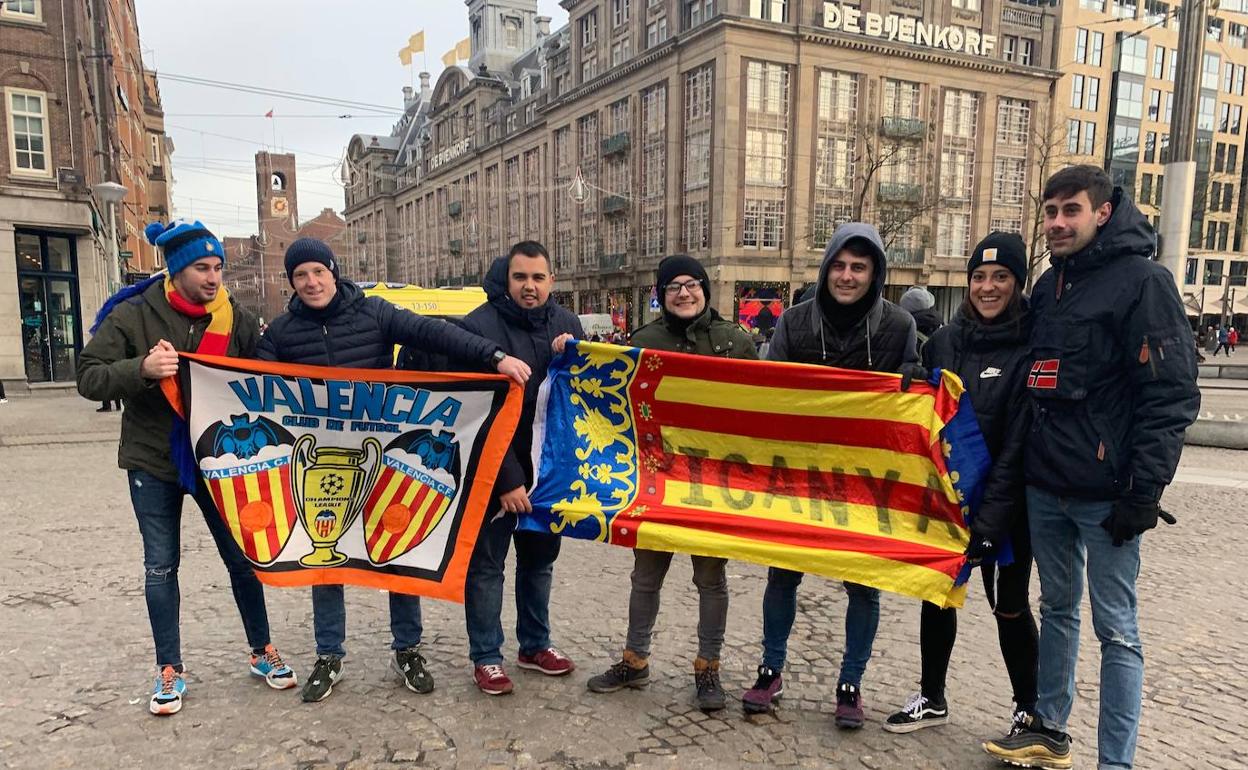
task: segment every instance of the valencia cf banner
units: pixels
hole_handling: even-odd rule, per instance
[[[193,461],[232,536],[265,584],[284,586],[346,583],[462,602],[465,573],[496,475],[513,434],[521,406],[522,392],[503,376],[328,368],[270,363],[184,353],[180,376],[162,384],[188,428]]]
[[[521,517],[521,528],[633,547],[736,559],[833,577],[950,606],[961,606],[969,519],[976,508],[990,460],[969,400],[955,374],[936,371],[929,382],[915,382],[903,393],[898,375],[786,363],[743,361],[575,341],[553,362],[539,398],[533,455],[537,478],[530,497],[534,513]]]

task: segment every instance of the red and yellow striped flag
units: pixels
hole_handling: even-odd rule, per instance
[[[950,373],[901,393],[898,375],[769,362],[749,362],[578,342],[553,365],[539,402],[534,454],[538,480],[531,497],[535,513],[522,519],[522,528],[645,548],[738,559],[839,578],[952,606],[960,605],[965,591],[957,584],[969,535],[966,520],[976,502],[989,457],[959,380]]]

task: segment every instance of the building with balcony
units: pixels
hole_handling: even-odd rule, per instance
[[[87,336],[86,328],[105,299],[125,282],[160,267],[159,255],[141,234],[146,221],[168,214],[171,144],[165,139],[157,76],[143,67],[133,0],[88,0],[74,3],[45,0],[8,0],[0,3],[0,229],[0,376],[10,394],[75,380],[78,356]],[[96,185],[107,182],[124,184],[127,196],[116,206],[116,240],[110,244],[109,207],[95,192]]]
[[[348,144],[344,173],[348,243],[364,278],[434,285],[477,284],[489,261],[523,238],[541,239],[552,252],[558,300],[581,313],[623,309],[631,327],[652,320],[653,270],[662,256],[691,253],[707,265],[716,307],[727,317],[770,300],[787,304],[794,288],[815,278],[825,245],[837,225],[857,218],[878,224],[887,243],[892,297],[916,282],[930,286],[947,312],[964,296],[966,259],[976,240],[994,228],[1032,234],[1040,179],[1034,138],[1048,131],[1057,25],[1049,4],[1003,0],[865,0],[856,4],[800,0],[564,0],[570,23],[553,33],[532,0],[467,0],[472,48],[469,64],[446,69],[434,85],[423,75],[419,92],[405,91],[405,114],[388,137],[357,135]]]
[[[1103,165],[1132,196],[1157,228],[1164,189],[1164,164],[1169,161],[1169,137],[1178,62],[1180,0],[1073,0],[1062,3],[1057,60],[1063,73],[1057,88],[1056,104],[1060,111],[1050,143],[1057,151],[1058,163],[1082,162]],[[1205,324],[1229,321],[1241,327],[1248,321],[1248,242],[1244,237],[1248,180],[1245,75],[1248,65],[1248,1],[1224,0],[1211,5],[1202,58],[1196,141],[1197,176],[1183,293],[1189,316]]]

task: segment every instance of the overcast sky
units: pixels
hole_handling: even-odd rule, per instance
[[[199,219],[219,235],[250,235],[256,231],[254,153],[274,146],[297,155],[300,219],[309,220],[326,206],[341,211],[344,204],[337,163],[354,133],[388,134],[402,109],[402,86],[414,84],[423,63],[417,54],[409,71],[397,57],[411,34],[424,29],[426,42],[425,62],[436,84],[442,54],[468,35],[467,6],[462,0],[356,0],[346,3],[323,0],[220,0],[211,3],[164,0],[136,0],[144,64],[164,75],[189,77],[348,101],[364,106],[337,106],[160,79],[167,133],[173,140],[174,216]],[[552,31],[566,24],[567,15],[556,0],[537,0],[540,12],[553,18]],[[273,120],[263,116],[273,109]]]

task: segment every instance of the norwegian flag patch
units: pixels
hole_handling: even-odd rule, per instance
[[[1060,364],[1060,359],[1046,359],[1033,362],[1027,382],[1028,387],[1039,389],[1056,389],[1058,385],[1058,375]]]

